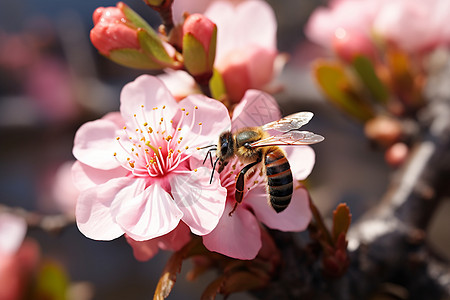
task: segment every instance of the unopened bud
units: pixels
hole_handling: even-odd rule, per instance
[[[175,68],[180,65],[175,58],[176,54],[175,50],[169,45],[163,42],[155,31],[134,11],[122,2],[119,2],[116,7],[101,7],[96,9],[93,15],[94,27],[90,33],[90,37],[93,44],[99,51],[102,54],[119,64],[133,68],[146,69],[160,69],[168,67]]]
[[[183,54],[185,66],[189,73],[195,77],[197,81],[200,79],[206,83],[208,82],[212,75],[216,49],[217,27],[211,20],[200,14],[195,14],[188,16],[183,25]]]
[[[383,146],[387,147],[397,142],[401,138],[402,132],[402,127],[399,121],[395,119],[389,117],[383,116],[378,116],[366,122],[365,127],[365,133],[368,138],[375,141],[379,144]]]

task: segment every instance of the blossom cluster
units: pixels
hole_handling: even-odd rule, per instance
[[[291,163],[294,185],[291,204],[279,214],[268,204],[267,179],[262,165],[245,177],[245,190],[242,202],[234,212],[237,174],[246,165],[237,156],[221,167],[221,173],[217,172],[207,158],[209,145],[216,145],[221,132],[247,127],[257,127],[282,118],[274,97],[260,90],[269,84],[280,68],[277,58],[275,16],[269,5],[259,0],[243,1],[213,1],[206,6],[189,9],[184,1],[173,1],[174,27],[171,32],[156,33],[133,11],[122,2],[115,7],[99,8],[94,13],[94,27],[91,32],[91,40],[100,53],[123,65],[156,68],[170,68],[158,76],[143,75],[124,86],[120,98],[120,112],[111,112],[100,119],[83,124],[75,135],[73,154],[77,160],[72,167],[74,182],[80,192],[76,207],[76,221],[79,229],[85,236],[97,240],[111,240],[124,235],[131,246],[137,260],[148,260],[160,250],[179,250],[195,236],[200,236],[206,249],[234,258],[247,260],[254,259],[262,248],[264,227],[286,231],[301,231],[307,227],[311,218],[308,194],[298,181],[305,179],[313,169],[315,158],[314,152],[310,146],[285,147],[286,157]],[[219,89],[207,82],[216,80],[214,76],[219,76]],[[182,13],[188,10],[192,15]]]

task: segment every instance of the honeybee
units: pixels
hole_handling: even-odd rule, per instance
[[[290,166],[285,153],[279,146],[294,145],[306,145],[318,143],[324,140],[323,136],[306,131],[300,131],[299,129],[310,121],[313,116],[312,112],[299,112],[273,122],[268,123],[260,127],[248,127],[240,129],[235,132],[227,131],[221,133],[217,145],[210,145],[203,148],[214,147],[208,150],[204,163],[209,154],[214,171],[217,163],[219,160],[219,167],[218,171],[220,174],[230,159],[237,156],[240,161],[246,165],[242,168],[237,176],[235,197],[236,203],[233,209],[229,214],[231,215],[242,201],[244,193],[245,177],[248,171],[257,165],[261,163],[262,170],[266,175],[267,179],[266,183],[270,206],[278,213],[286,209],[291,200],[293,192],[293,178]],[[216,151],[216,159],[213,164],[211,152]],[[273,135],[269,134],[268,129],[278,132]]]

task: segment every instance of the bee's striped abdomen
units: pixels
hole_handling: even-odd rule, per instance
[[[270,195],[270,203],[276,212],[281,212],[289,205],[293,192],[293,178],[289,163],[281,149],[276,148],[266,154],[264,163],[266,171],[269,195]]]

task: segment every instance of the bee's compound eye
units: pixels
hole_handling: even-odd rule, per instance
[[[228,147],[229,145],[228,141],[223,141],[221,145],[221,152],[222,156],[225,156],[226,155],[228,151]]]

